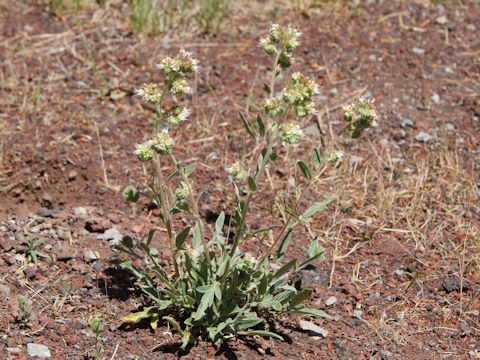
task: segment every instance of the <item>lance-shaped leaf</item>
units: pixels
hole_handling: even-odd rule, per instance
[[[283,238],[281,243],[280,244],[277,254],[277,258],[279,259],[283,257],[285,254],[287,250],[292,237],[293,229],[291,228],[289,228],[287,232]]]
[[[328,196],[324,201],[315,203],[309,208],[300,216],[300,220],[305,220],[311,217],[317,213],[325,210],[326,206],[336,197],[333,196]]]

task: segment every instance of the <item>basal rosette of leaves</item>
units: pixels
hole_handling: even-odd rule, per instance
[[[213,228],[207,231],[198,210],[198,198],[190,181],[190,175],[195,169],[194,163],[186,166],[175,158],[175,141],[167,129],[187,120],[190,111],[178,101],[179,95],[190,95],[189,75],[199,69],[197,61],[188,52],[181,50],[177,56],[164,58],[158,66],[164,75],[164,84],[146,84],[136,93],[157,107],[152,136],[136,147],[135,154],[151,173],[146,190],[140,191],[131,185],[126,188],[123,195],[126,201],[137,202],[141,196],[147,196],[159,209],[158,220],[165,226],[172,264],[167,265],[160,261],[158,251],[152,244],[158,228],[153,228],[145,239],[137,241],[126,235],[116,248],[139,262],[120,258],[114,261],[118,267],[129,271],[136,277],[138,286],[150,300],[143,309],[124,318],[127,323],[148,319],[154,329],[160,322],[167,323],[181,336],[183,348],[202,339],[208,339],[217,345],[230,336],[240,335],[284,338],[267,327],[266,319],[287,314],[306,314],[329,318],[324,311],[305,307],[304,303],[313,294],[311,289],[298,289],[290,285],[292,275],[311,262],[324,260],[324,249],[309,226],[314,215],[324,210],[333,197],[329,196],[305,209],[300,207],[306,193],[319,178],[326,166],[331,166],[342,157],[337,154],[323,154],[326,148],[322,138],[320,148],[312,148],[310,160],[297,160],[296,163],[306,181],[295,199],[289,199],[288,214],[281,227],[252,230],[248,228],[248,215],[256,193],[262,191],[262,180],[266,167],[275,165],[276,151],[282,147],[295,146],[303,138],[302,126],[315,111],[315,99],[319,90],[314,81],[298,72],[293,73],[283,89],[276,93],[275,89],[280,73],[287,70],[294,61],[292,53],[299,44],[300,33],[295,29],[274,24],[259,44],[274,59],[270,83],[263,86],[266,94],[261,113],[252,118],[241,113],[240,117],[248,133],[257,144],[253,167],[248,168],[239,160],[225,169],[231,176],[236,203],[235,209],[227,209],[232,216],[220,213]],[[346,131],[354,138],[375,123],[376,115],[370,102],[362,99],[346,108]],[[312,239],[303,258],[285,259],[296,226],[301,224],[308,226]],[[265,251],[254,254],[242,251],[243,245],[254,237],[270,231],[275,239]],[[177,229],[174,225],[174,217],[183,216],[187,226]],[[175,169],[170,173],[163,173],[168,163]]]

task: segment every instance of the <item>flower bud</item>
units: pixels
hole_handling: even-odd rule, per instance
[[[163,155],[167,155],[171,154],[173,148],[174,142],[174,141],[170,136],[168,130],[165,129],[161,131],[163,132],[158,133],[151,146],[158,154]]]
[[[161,100],[162,95],[162,91],[160,87],[158,85],[154,84],[144,84],[141,88],[136,90],[136,94],[140,96],[145,100],[154,103],[159,103]]]
[[[136,149],[134,153],[138,158],[139,160],[143,162],[152,160],[154,156],[154,153],[152,149],[153,141],[151,140],[146,141],[146,142],[136,145]]]
[[[361,98],[349,105],[344,108],[344,120],[348,123],[344,130],[348,132],[351,137],[355,139],[361,136],[365,130],[369,129],[370,127],[377,126],[377,115],[375,110],[371,101]]]
[[[235,162],[229,167],[228,167],[225,169],[227,173],[231,174],[237,181],[240,181],[245,180],[245,179],[247,175],[244,169],[242,164],[239,162]]]
[[[342,159],[344,155],[343,152],[339,151],[330,154],[327,159],[328,163],[332,165],[336,164],[340,159]]]
[[[188,117],[190,113],[190,111],[184,106],[177,106],[171,111],[169,117],[168,115],[167,122],[172,126],[177,126],[180,122],[185,121]]]
[[[304,134],[299,125],[294,123],[285,123],[280,126],[280,137],[283,142],[289,144],[295,144],[299,142],[301,138]]]

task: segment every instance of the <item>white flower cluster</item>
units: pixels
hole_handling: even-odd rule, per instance
[[[363,98],[359,98],[353,103],[345,107],[344,108],[344,120],[348,123],[344,130],[348,132],[350,136],[354,139],[360,137],[363,133],[367,129],[378,125],[377,120],[377,115],[372,102]]]
[[[171,126],[175,126],[182,122],[183,121],[187,120],[187,119],[190,114],[190,112],[187,107],[183,106],[176,106],[171,110],[167,119],[167,121]]]
[[[156,84],[144,84],[141,88],[136,90],[136,94],[142,97],[144,100],[157,104],[161,101],[163,93],[162,89]]]
[[[134,152],[138,159],[143,162],[152,160],[156,152],[160,155],[167,155],[171,154],[174,145],[174,141],[169,134],[168,130],[165,129],[158,133],[155,139],[151,140],[148,140],[143,143],[136,145],[136,149]]]
[[[247,175],[242,164],[243,163],[241,163],[237,161],[230,166],[226,168],[225,167],[225,171],[233,176],[237,181],[241,181],[245,179]]]
[[[298,124],[294,123],[286,123],[280,125],[280,137],[281,139],[284,143],[294,145],[292,144],[297,144],[303,136],[304,134],[303,130],[302,130]]]
[[[186,75],[199,71],[198,61],[192,57],[190,53],[182,49],[175,57],[168,57],[162,60],[157,66],[164,74],[166,78],[166,84],[169,91],[173,94],[190,94],[194,91],[188,84],[186,77]]]
[[[267,35],[267,36],[261,39],[259,45],[264,49],[267,54],[278,56],[278,62],[282,69],[286,69],[290,67],[293,61],[292,53],[299,44],[299,40],[301,33],[296,29],[289,26],[283,29],[279,24],[272,24]]]

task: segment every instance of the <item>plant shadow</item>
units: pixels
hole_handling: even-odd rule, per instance
[[[110,267],[104,270],[105,277],[99,279],[99,291],[110,299],[115,299],[120,301],[124,301],[128,300],[131,296],[139,297],[143,294],[141,292],[135,285],[135,279],[133,275],[127,270],[119,269],[116,267]]]

